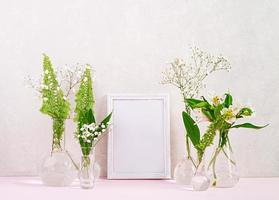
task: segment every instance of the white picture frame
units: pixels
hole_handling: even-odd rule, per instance
[[[107,97],[107,108],[108,112],[113,112],[111,121],[112,123],[112,127],[108,135],[108,154],[107,177],[109,179],[171,179],[170,148],[170,129],[169,106],[169,94],[150,94],[146,95],[142,94],[109,94]]]

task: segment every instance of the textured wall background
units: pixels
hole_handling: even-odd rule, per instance
[[[97,103],[96,110],[98,117],[103,117],[106,111],[106,93],[154,93],[169,92],[171,96],[171,132],[172,166],[174,167],[184,153],[184,128],[180,117],[183,106],[180,100],[179,92],[173,88],[160,85],[161,72],[169,61],[176,57],[184,57],[188,52],[188,44],[194,44],[212,53],[221,53],[229,58],[233,67],[231,73],[219,73],[208,79],[208,88],[221,94],[228,89],[243,102],[252,104],[257,112],[254,122],[269,122],[270,126],[259,132],[247,130],[235,130],[232,134],[232,141],[242,176],[279,176],[279,135],[278,130],[279,102],[279,56],[278,52],[279,40],[279,0],[213,0],[209,1],[197,0],[120,0],[116,1],[104,0],[80,0],[40,1],[36,0],[16,1],[9,0],[0,2],[0,103],[0,175],[36,175],[36,165],[42,154],[50,151],[51,135],[51,122],[49,118],[39,113],[40,102],[34,96],[33,90],[23,88],[23,77],[29,74],[36,77],[41,71],[41,61],[43,51],[49,55],[56,66],[78,63],[91,63],[97,72],[97,76],[94,86]],[[72,138],[74,124],[67,122],[67,146],[78,159],[79,148]],[[103,169],[103,176],[106,172],[106,138],[97,148],[97,158]]]

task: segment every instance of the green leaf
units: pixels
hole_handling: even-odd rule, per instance
[[[238,118],[242,118],[244,116],[251,116],[253,114],[253,110],[247,107],[243,108],[238,112],[239,113],[235,116]]]
[[[208,110],[204,108],[201,109],[201,110],[204,115],[210,120],[208,121],[213,121],[215,119],[214,116],[211,111]]]
[[[190,139],[194,146],[198,145],[200,141],[200,132],[199,128],[196,123],[190,116],[191,115],[187,114],[184,110],[182,113],[182,114],[184,125],[187,132],[187,135]]]
[[[216,107],[215,106],[214,113],[215,118],[216,118],[221,115],[221,110],[223,109],[224,105],[221,104],[219,105]]]
[[[95,119],[94,114],[92,110],[93,109],[89,109],[86,113],[86,117],[85,115],[86,119],[86,124],[91,124],[96,122]]]
[[[112,111],[101,123],[102,124],[107,125],[107,124],[110,120],[112,115]]]
[[[267,127],[269,124],[262,126],[257,126],[250,123],[242,123],[244,124],[240,124],[232,126],[231,128],[246,128],[257,129],[261,129]]]
[[[230,104],[231,106],[233,102],[233,99],[231,95],[227,93],[224,95],[226,95],[224,103],[224,106],[227,108],[229,108]]]
[[[203,101],[198,99],[188,98],[190,99],[186,99],[186,103],[189,104],[187,105],[193,109],[195,105],[199,104],[200,103],[205,101]]]
[[[198,108],[205,108],[209,106],[209,104],[208,103],[203,101],[203,102],[198,103],[192,106],[193,109]]]

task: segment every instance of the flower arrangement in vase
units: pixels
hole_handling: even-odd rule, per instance
[[[91,68],[88,64],[82,78],[79,89],[76,95],[75,121],[77,122],[77,130],[75,133],[75,137],[78,141],[80,145],[82,154],[81,162],[79,170],[79,174],[80,184],[82,188],[86,189],[93,188],[96,175],[94,172],[95,158],[93,154],[94,148],[96,145],[105,134],[108,127],[112,114],[111,113],[103,120],[99,123],[96,122],[93,110],[94,104],[95,103],[93,94],[92,89]]]
[[[174,86],[178,88],[182,96],[185,108],[184,112],[191,117],[191,108],[188,104],[187,99],[197,97],[200,93],[205,87],[205,79],[211,74],[218,71],[224,70],[229,71],[231,67],[227,59],[222,56],[215,56],[205,52],[196,47],[191,47],[191,55],[189,61],[185,61],[182,59],[176,59],[170,63],[170,67],[163,73],[163,79],[162,84],[169,84]],[[195,144],[190,138],[189,134],[186,132],[185,136],[186,150],[186,157],[181,161],[177,165],[174,172],[174,178],[177,183],[187,187],[190,186],[192,178],[194,174],[198,167],[198,163],[201,161],[196,161],[195,157],[191,154],[191,142],[194,147]],[[185,118],[185,114],[183,114],[183,119]]]
[[[222,97],[215,96],[209,101],[203,97],[200,99],[193,99],[195,98],[185,99],[191,109],[196,110],[210,123],[207,130],[204,135],[200,139],[200,132],[197,123],[192,119],[190,115],[185,112],[183,114],[184,123],[188,134],[198,153],[198,159],[200,162],[203,158],[206,148],[214,143],[214,138],[218,135],[218,142],[212,157],[208,165],[208,169],[211,173],[211,181],[213,186],[222,187],[232,187],[238,182],[239,178],[237,172],[235,159],[234,161],[232,146],[230,142],[229,133],[230,129],[239,128],[261,129],[267,126],[259,126],[249,123],[236,124],[236,121],[250,116],[253,114],[253,110],[249,107],[245,106],[233,106],[233,97],[228,92]]]
[[[44,157],[39,167],[39,174],[44,184],[51,186],[67,186],[72,183],[76,176],[77,167],[73,161],[69,153],[65,148],[65,127],[65,121],[70,118],[71,107],[70,106],[69,96],[80,82],[80,75],[82,72],[83,66],[77,64],[73,69],[66,67],[58,71],[54,69],[50,59],[46,54],[43,54],[43,73],[40,80],[36,82],[28,76],[27,82],[28,86],[36,90],[42,100],[42,105],[40,111],[44,114],[48,115],[52,120],[52,127],[53,131],[52,138],[52,144],[51,153]]]

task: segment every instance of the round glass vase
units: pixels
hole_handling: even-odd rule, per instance
[[[72,162],[72,161],[66,152],[61,148],[57,148],[53,150],[51,154],[44,157],[39,169],[39,174],[44,185],[50,186],[54,186],[58,187],[67,186],[71,185],[74,180],[77,176],[77,171]]]
[[[195,167],[192,161],[188,156],[184,156],[184,158],[183,159],[179,161],[174,170],[174,179],[177,184],[180,185],[185,188],[191,188],[191,181],[195,171]]]
[[[202,160],[198,162],[197,167],[192,178],[191,183],[192,189],[195,191],[203,191],[207,190],[210,186],[210,178],[207,172],[205,162],[203,158]]]
[[[215,149],[211,161],[209,162],[208,169],[209,170],[212,184],[213,187],[228,188],[234,187],[238,182],[239,178],[236,164],[232,149],[228,140],[222,147],[218,145]]]
[[[61,143],[62,137],[64,134],[64,121],[56,119],[54,119],[53,122],[53,135],[52,148],[51,153],[43,157],[42,161],[39,166],[39,175],[44,185],[51,186],[58,186],[58,187],[71,185],[74,180],[77,176],[77,170],[75,166],[74,165],[73,161],[67,152],[61,147]]]
[[[95,158],[93,154],[88,154],[90,155],[83,155],[81,158],[81,160],[79,172],[79,176],[80,184],[81,188],[86,189],[90,189],[94,187],[95,182],[97,174],[96,175],[95,162]]]

